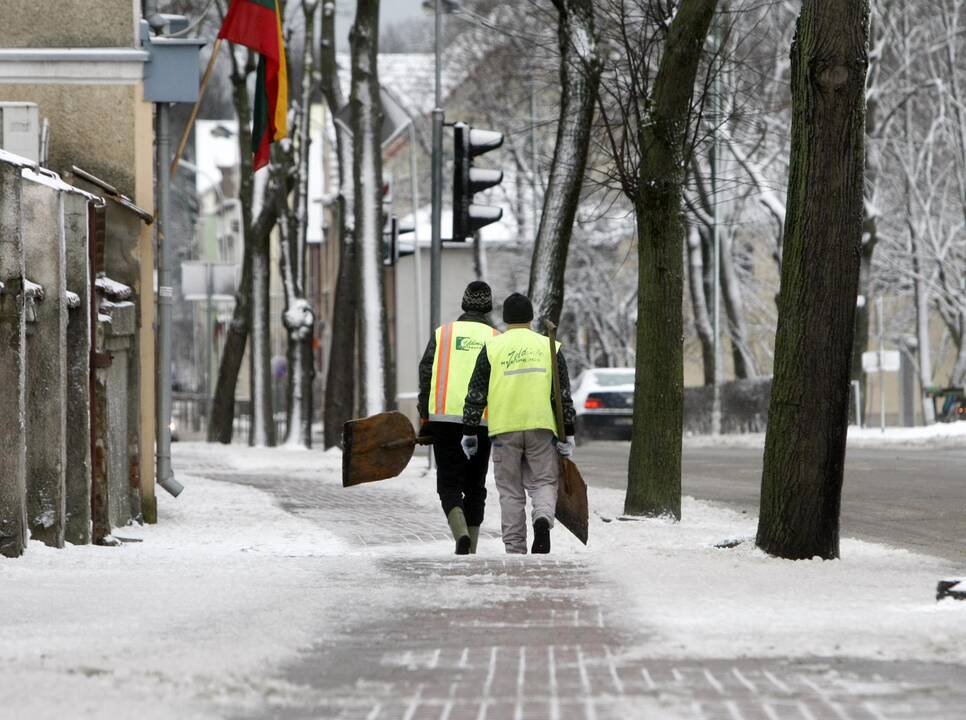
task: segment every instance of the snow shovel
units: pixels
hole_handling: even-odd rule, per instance
[[[417,437],[410,421],[404,414],[393,411],[345,422],[343,433],[343,465],[342,470],[343,488],[394,477],[400,474],[410,462],[416,446],[432,444],[432,437]]]
[[[587,486],[575,464],[568,458],[561,457],[561,471],[555,515],[557,520],[585,545],[588,541],[589,521]],[[558,439],[563,442],[566,438],[564,427],[563,409],[556,350],[556,327],[549,319],[546,323],[550,342],[553,396]]]

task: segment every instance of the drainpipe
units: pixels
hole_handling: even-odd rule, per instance
[[[156,435],[157,454],[156,475],[158,484],[176,498],[183,490],[183,485],[174,479],[171,463],[171,361],[172,290],[171,275],[172,258],[170,242],[167,237],[169,222],[170,173],[169,164],[171,159],[169,103],[160,102],[156,104],[157,114],[157,144],[158,212],[157,226],[158,240],[158,294],[157,298],[158,316],[157,334]]]

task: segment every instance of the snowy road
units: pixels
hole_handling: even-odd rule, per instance
[[[966,565],[966,441],[965,437],[960,446],[919,447],[894,444],[881,447],[850,447],[847,454],[846,477],[843,493],[842,529],[844,534],[938,556]],[[757,513],[760,488],[762,448],[739,445],[720,447],[685,442],[683,458],[684,469],[683,492],[694,497],[726,503],[730,506]],[[588,481],[603,487],[622,489],[626,487],[629,442],[593,442],[579,447],[579,463]]]

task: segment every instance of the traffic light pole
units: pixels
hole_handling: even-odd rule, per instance
[[[440,54],[442,27],[442,0],[435,0],[435,105],[432,115],[432,186],[431,190],[432,222],[430,310],[430,337],[441,322],[441,252],[442,248],[441,225],[442,197],[442,153],[444,113],[442,109],[441,66]]]

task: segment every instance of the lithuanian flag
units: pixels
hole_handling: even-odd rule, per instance
[[[244,45],[260,54],[257,73],[252,126],[253,166],[256,171],[269,162],[269,144],[287,136],[288,87],[286,58],[282,30],[282,18],[277,0],[231,0],[231,4],[218,36],[236,44]]]

